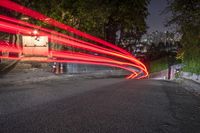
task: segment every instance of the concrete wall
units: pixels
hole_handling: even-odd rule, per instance
[[[188,72],[181,72],[180,77],[183,78],[192,80],[197,82],[200,83],[200,75]]]
[[[156,79],[167,79],[168,77],[168,69],[164,70],[163,70],[159,72],[151,73],[149,76],[149,78]]]
[[[84,64],[64,64],[66,74],[67,73],[73,74],[78,73],[89,73],[99,71],[103,71],[103,70],[107,71],[108,69],[108,71],[111,70],[117,69],[118,68],[114,68],[103,66],[94,65]]]

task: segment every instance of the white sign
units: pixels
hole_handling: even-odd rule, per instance
[[[41,55],[44,56],[48,56],[49,49],[48,46],[48,37],[46,36],[24,36],[22,37],[23,45],[23,54],[26,55],[41,56]]]

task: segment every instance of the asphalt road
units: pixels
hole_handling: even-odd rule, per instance
[[[90,79],[68,80],[64,79],[62,80],[50,80],[41,82],[21,84],[8,84],[0,87],[0,133],[200,133],[200,97],[191,93],[184,89],[177,83],[165,81],[145,80],[104,79]]]

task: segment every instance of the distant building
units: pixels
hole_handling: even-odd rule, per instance
[[[148,34],[143,35],[141,39],[141,42],[144,42],[149,44],[153,43],[158,45],[160,41],[161,42],[165,42],[163,43],[170,42],[177,42],[181,40],[182,35],[180,33],[176,32],[167,32],[169,31],[162,32],[154,31],[156,32],[152,32]]]

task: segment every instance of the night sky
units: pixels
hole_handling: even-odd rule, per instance
[[[149,4],[148,9],[150,14],[147,19],[147,24],[149,28],[147,31],[149,32],[147,33],[154,31],[162,31],[169,30],[169,28],[167,28],[163,25],[165,24],[167,19],[168,19],[170,15],[168,14],[162,14],[161,16],[161,12],[167,7],[167,0],[151,0],[150,5]]]

